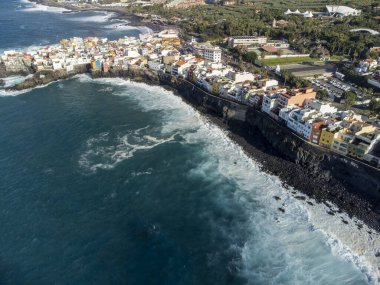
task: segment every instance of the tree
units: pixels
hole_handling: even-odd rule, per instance
[[[244,59],[249,62],[252,63],[256,62],[254,61],[257,60],[258,56],[256,52],[250,51],[252,52],[249,52],[244,55]]]
[[[327,90],[320,89],[318,90],[317,91],[317,96],[316,94],[317,99],[324,100],[328,98],[329,96],[328,92],[327,91]]]
[[[343,95],[343,97],[345,101],[344,106],[346,110],[350,109],[355,103],[357,98],[357,95],[353,92],[348,91],[350,92],[345,92]]]
[[[261,58],[264,59],[266,57],[267,53],[266,51],[262,51],[261,54]]]
[[[373,114],[378,114],[380,111],[380,101],[376,100],[377,99],[372,99],[369,104],[369,108]]]
[[[287,81],[290,77],[290,75],[288,71],[287,70],[283,70],[281,73],[281,75],[284,80],[284,85],[286,85]]]

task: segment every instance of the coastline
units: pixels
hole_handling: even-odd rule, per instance
[[[367,205],[365,199],[356,200],[342,185],[338,185],[332,189],[322,189],[329,183],[320,186],[322,192],[318,192],[318,187],[314,184],[313,177],[308,176],[303,165],[292,161],[274,148],[265,136],[257,129],[249,127],[247,123],[231,118],[225,118],[213,107],[187,95],[187,93],[167,82],[160,81],[156,74],[140,70],[133,74],[123,71],[113,74],[89,74],[86,66],[81,69],[67,74],[58,72],[52,73],[48,72],[32,73],[28,72],[14,80],[8,78],[4,81],[0,80],[0,96],[8,96],[4,90],[23,77],[28,80],[26,84],[18,85],[20,92],[11,92],[19,98],[3,98],[3,104],[11,105],[20,101],[27,101],[34,104],[42,100],[30,101],[31,97],[39,97],[46,94],[61,96],[62,92],[68,92],[73,85],[78,90],[82,90],[84,86],[80,86],[82,82],[97,94],[101,100],[114,100],[106,95],[113,97],[129,95],[129,85],[132,93],[134,86],[138,86],[145,93],[145,89],[161,95],[161,89],[167,103],[171,100],[186,110],[191,109],[191,113],[202,121],[201,127],[216,131],[222,136],[216,136],[214,142],[231,144],[233,151],[238,150],[239,155],[244,153],[244,159],[240,162],[233,154],[229,158],[228,168],[235,169],[242,169],[242,172],[263,177],[269,182],[276,181],[274,185],[264,190],[253,187],[252,183],[247,184],[248,196],[267,193],[265,201],[272,209],[266,213],[280,221],[298,214],[298,208],[292,207],[293,203],[307,212],[302,212],[303,219],[300,224],[305,226],[308,230],[305,236],[318,234],[326,245],[328,253],[350,261],[371,280],[376,280],[380,274],[380,243],[380,227],[372,226],[379,220],[378,213],[367,212],[363,210],[370,207],[375,210],[379,207]],[[107,13],[78,13],[69,11],[62,14],[53,11],[49,16],[61,17],[67,13],[67,17],[85,17],[98,15],[109,20],[111,15]],[[241,168],[245,160],[249,161],[249,165],[255,165],[254,171]],[[367,268],[379,268],[374,274],[368,274]],[[366,255],[362,254],[360,245],[366,245]],[[298,225],[298,221],[290,219],[289,225]],[[57,99],[47,96],[47,100],[56,103]],[[217,143],[214,148],[211,143],[210,150],[219,149]],[[37,10],[42,11],[46,7],[38,6]],[[116,94],[119,89],[127,94]],[[69,96],[76,100],[75,92]],[[361,216],[365,216],[360,222],[356,219]],[[234,176],[224,175],[234,181]],[[338,204],[329,203],[338,199]],[[119,79],[104,79],[102,78],[114,77]],[[360,259],[369,255],[370,259]],[[283,226],[274,224],[274,228]],[[122,26],[128,24],[120,21]],[[113,89],[115,96],[109,92]],[[111,16],[118,17],[118,13]],[[260,233],[265,229],[259,229]],[[274,245],[278,243],[274,239]],[[228,153],[224,152],[226,157]]]
[[[88,4],[86,4],[91,6],[83,8],[78,7],[66,2],[54,2],[50,0],[28,0],[29,2],[42,5],[51,7],[62,8],[69,11],[61,13],[67,13],[90,12],[103,12],[112,13],[116,14],[110,19],[123,20],[128,21],[128,26],[136,27],[140,26],[144,26],[154,31],[154,32],[159,31],[165,28],[165,26],[148,22],[143,22],[143,17],[136,15],[132,13],[128,13],[123,7],[99,7]]]
[[[99,72],[88,73],[87,67],[83,65],[70,74],[63,72],[40,72],[13,87],[4,88],[8,91],[19,91],[45,85],[55,81],[67,79],[80,74],[88,74],[93,78],[120,78],[162,87],[174,93],[207,117],[211,122],[227,132],[229,137],[247,153],[249,157],[258,162],[263,171],[274,175],[280,178],[285,188],[293,187],[295,189],[292,193],[296,199],[305,200],[309,197],[313,199],[318,203],[323,203],[329,208],[328,215],[339,215],[343,211],[351,217],[355,217],[380,234],[380,210],[377,206],[379,202],[370,200],[366,193],[361,193],[359,189],[350,188],[337,177],[332,176],[325,180],[324,174],[317,176],[310,171],[301,161],[293,161],[277,148],[273,146],[263,132],[268,131],[264,129],[260,131],[254,129],[247,121],[252,116],[259,116],[254,110],[248,112],[244,121],[233,118],[224,118],[211,104],[206,102],[196,93],[189,96],[189,88],[171,83],[171,75],[161,74],[147,69],[133,68],[126,70],[113,70],[107,73]],[[224,99],[210,95],[219,102]],[[362,227],[362,223],[356,223],[358,230]],[[339,207],[337,211],[331,203]],[[279,207],[279,211],[285,210]],[[348,222],[342,219],[342,223]],[[286,133],[287,137],[292,135]]]

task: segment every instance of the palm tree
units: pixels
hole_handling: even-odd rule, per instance
[[[284,85],[286,85],[287,81],[290,77],[290,75],[288,71],[287,70],[283,70],[281,73],[282,76],[284,80]]]

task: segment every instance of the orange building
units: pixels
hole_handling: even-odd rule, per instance
[[[313,143],[318,144],[321,136],[322,130],[322,128],[326,126],[326,125],[324,121],[317,121],[312,124],[310,139],[310,141]]]
[[[289,105],[295,105],[301,107],[305,106],[305,101],[308,99],[315,99],[316,95],[316,92],[312,89],[314,88],[304,88],[302,89],[293,89],[280,94],[279,95],[278,99],[279,109],[284,108],[288,106]]]

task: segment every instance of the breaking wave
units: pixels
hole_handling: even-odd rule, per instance
[[[91,12],[95,14],[96,15],[86,16],[82,14],[80,16],[76,17],[69,18],[68,20],[72,21],[83,22],[90,22],[99,23],[103,22],[104,23],[110,21],[110,19],[116,15],[115,13],[107,12]]]
[[[143,26],[133,26],[129,25],[126,23],[113,23],[115,24],[107,25],[104,28],[119,32],[120,31],[124,31],[137,30],[144,34],[148,34],[153,32],[153,30],[147,27]]]
[[[127,132],[127,134],[122,134],[119,132],[112,133],[108,132],[102,133],[95,137],[88,139],[85,146],[86,150],[80,157],[79,162],[80,167],[86,171],[93,173],[100,169],[111,169],[115,167],[123,161],[133,157],[137,151],[146,151],[154,148],[162,144],[170,142],[174,140],[175,134],[168,137],[154,137],[144,133],[148,129],[146,127]]]
[[[136,151],[152,149],[160,144],[176,140],[174,134],[180,134],[184,144],[204,144],[204,151],[208,158],[206,162],[193,169],[188,175],[199,176],[204,179],[217,179],[222,175],[236,183],[237,191],[230,197],[220,197],[220,203],[228,207],[228,199],[232,199],[245,209],[249,222],[241,224],[232,235],[236,235],[240,232],[249,231],[244,243],[231,245],[231,249],[239,253],[240,257],[230,263],[239,273],[251,280],[260,280],[265,284],[354,284],[360,283],[379,284],[379,258],[375,256],[380,249],[380,239],[378,234],[370,231],[365,225],[357,226],[360,222],[343,214],[332,216],[328,214],[329,208],[310,199],[299,200],[294,197],[301,194],[291,189],[285,189],[278,177],[262,173],[259,162],[253,160],[237,145],[229,138],[227,133],[211,123],[191,107],[183,102],[181,98],[162,88],[120,79],[92,79],[81,76],[77,80],[88,81],[102,85],[114,86],[113,95],[126,96],[137,103],[143,110],[164,110],[165,117],[160,136],[149,137],[151,131],[148,126],[143,130],[136,130],[117,138],[118,143],[110,145],[109,132],[88,140],[88,150],[81,157],[79,164],[93,171],[115,167],[118,163],[133,156]],[[351,273],[342,263],[359,269],[362,273],[353,277]],[[260,205],[261,210],[251,211],[252,204]],[[103,163],[96,162],[101,156]],[[342,219],[349,222],[343,224]],[[264,252],[263,248],[271,249]]]
[[[27,12],[44,12],[57,13],[61,13],[69,10],[64,8],[47,6],[41,4],[37,4],[33,2],[25,0],[22,0],[21,3],[27,4],[27,6],[22,8],[22,11]]]

